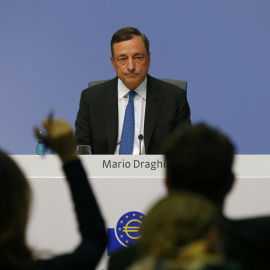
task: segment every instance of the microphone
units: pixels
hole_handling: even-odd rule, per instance
[[[139,155],[143,154],[141,152],[141,142],[143,139],[143,135],[141,134],[138,135],[139,143],[139,151],[140,149]]]

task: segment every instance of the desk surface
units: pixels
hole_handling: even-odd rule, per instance
[[[166,194],[163,180],[165,173],[164,156],[105,156],[80,156],[85,168],[92,186],[106,222],[107,228],[114,229],[120,217],[130,211],[137,211],[146,214],[150,206],[158,199]],[[28,242],[37,250],[49,250],[56,254],[72,251],[79,242],[80,238],[77,231],[77,224],[73,210],[73,206],[64,177],[61,167],[61,163],[58,157],[53,155],[44,156],[28,155],[11,156],[20,166],[29,180],[33,195],[32,212],[28,228]],[[269,215],[270,199],[269,195],[270,185],[270,155],[237,155],[235,159],[234,172],[238,178],[226,201],[225,208],[225,213],[228,217],[236,218],[265,215]],[[106,252],[97,270],[106,269]]]

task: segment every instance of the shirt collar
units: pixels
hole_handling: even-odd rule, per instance
[[[118,98],[119,100],[126,96],[129,92],[131,90],[127,88],[122,81],[118,78]],[[147,81],[147,76],[144,81],[135,89],[133,90],[144,99],[146,99],[146,95]]]

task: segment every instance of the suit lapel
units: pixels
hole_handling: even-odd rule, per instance
[[[108,141],[109,150],[108,154],[114,154],[117,142],[118,132],[118,98],[117,85],[118,79],[116,76],[110,83],[103,93],[102,102],[103,106],[102,110],[104,117],[106,132],[107,137]]]
[[[148,74],[147,82],[147,86],[146,107],[145,115],[144,130],[144,136],[145,150],[147,154],[150,140],[154,129],[161,105],[162,104],[163,94],[159,90],[158,80],[157,80],[149,75]]]

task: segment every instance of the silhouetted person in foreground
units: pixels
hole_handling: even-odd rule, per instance
[[[166,185],[168,192],[177,191],[187,191],[197,193],[206,197],[217,205],[222,211],[225,198],[231,189],[235,180],[232,168],[235,151],[235,148],[230,139],[219,131],[204,124],[199,124],[174,132],[168,139],[164,145],[163,149],[166,159]],[[235,220],[230,220],[224,217],[225,228],[224,242],[225,254],[229,260],[239,262],[248,269],[256,270],[261,269],[270,269],[270,261],[268,257],[270,238],[270,216]],[[135,247],[120,250],[112,255],[109,264],[109,270],[115,269],[119,270],[123,269],[133,261],[140,257]]]
[[[71,193],[79,226],[79,230],[81,235],[81,243],[72,253],[60,255],[50,259],[34,259],[32,252],[26,243],[26,233],[29,210],[31,203],[31,191],[28,182],[20,169],[13,160],[4,153],[0,152],[0,270],[34,269],[41,270],[46,269],[50,270],[61,269],[65,270],[82,269],[95,269],[95,268],[105,249],[107,239],[105,225],[98,206],[84,170],[76,152],[72,129],[69,124],[62,120],[54,120],[52,121],[44,120],[44,126],[48,134],[47,141],[53,151],[57,152],[63,164],[63,167]],[[37,137],[40,130],[36,129]]]
[[[129,267],[128,270],[211,270],[241,270],[239,265],[227,263],[223,250],[221,232],[220,210],[211,202],[204,197],[192,193],[174,192],[156,203],[147,214],[142,227],[141,237],[138,248],[143,255],[143,258]]]

